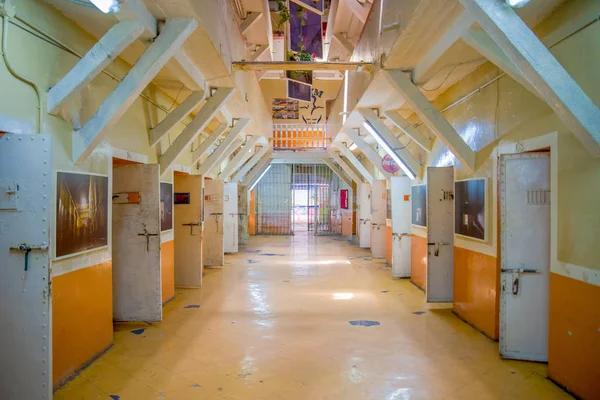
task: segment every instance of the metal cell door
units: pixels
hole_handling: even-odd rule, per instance
[[[359,193],[359,207],[358,211],[359,215],[359,225],[358,229],[359,239],[359,248],[369,248],[371,244],[370,236],[371,232],[371,185],[368,183],[361,183],[358,191]]]
[[[427,167],[427,232],[428,252],[427,265],[426,296],[428,302],[453,302],[454,273],[454,222],[453,218],[454,204],[453,200],[454,182],[454,167]]]
[[[151,165],[126,165],[113,169],[112,251],[113,275],[113,318],[117,321],[162,321],[162,284],[160,246],[160,195],[159,164]]]
[[[537,361],[548,361],[549,280],[550,254],[550,158],[548,153],[536,153],[534,154],[511,155],[503,157],[501,167],[501,291],[500,318],[500,353],[502,357],[514,359]]]
[[[205,203],[204,215],[205,219],[204,230],[205,234],[204,239],[204,266],[224,266],[224,228],[223,224],[224,202],[224,181],[220,180],[207,180],[205,183]]]
[[[394,278],[405,278],[410,277],[411,273],[411,204],[410,200],[411,188],[411,180],[407,177],[391,177],[392,231],[392,269]]]
[[[202,207],[203,177],[199,175],[174,175],[174,182],[175,199],[174,212],[175,256],[175,285],[183,287],[202,287],[203,262],[202,255],[203,248],[202,244],[203,232]]]
[[[247,185],[238,184],[238,245],[247,245],[249,239],[248,220],[248,214],[249,202],[248,198],[249,194]]]
[[[238,253],[238,234],[239,236],[238,227],[239,222],[238,211],[238,187],[237,183],[224,183],[224,204],[223,208],[224,232],[224,253]]]
[[[6,134],[0,137],[0,318],[2,325],[0,332],[0,351],[2,362],[0,369],[0,398],[10,400],[33,399],[52,399],[51,311],[49,239],[50,199],[52,195],[51,141],[49,135],[20,135]]]
[[[387,205],[386,196],[386,180],[374,180],[372,188],[371,205],[371,235],[370,239],[371,243],[371,250],[373,258],[385,258],[386,254],[386,209]]]

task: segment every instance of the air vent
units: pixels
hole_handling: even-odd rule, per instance
[[[537,190],[529,190],[525,193],[527,193],[526,204],[529,205],[550,205],[550,190],[539,189]]]

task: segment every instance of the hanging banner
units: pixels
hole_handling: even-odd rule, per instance
[[[382,160],[382,165],[383,169],[389,173],[394,173],[399,171],[400,170],[400,166],[392,159],[390,155],[385,155]]]

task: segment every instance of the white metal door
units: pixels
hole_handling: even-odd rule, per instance
[[[386,258],[386,209],[387,205],[386,196],[386,180],[374,180],[372,188],[371,205],[371,250],[373,258]]]
[[[428,248],[426,294],[428,302],[453,302],[454,270],[454,221],[453,217],[454,207],[453,197],[454,185],[454,167],[428,167],[427,172],[427,236]]]
[[[224,266],[224,229],[223,225],[224,201],[224,181],[220,180],[209,180],[205,182],[205,219],[204,230],[205,234],[204,239],[204,266]]]
[[[500,355],[507,358],[536,361],[548,361],[549,278],[550,256],[550,158],[548,153],[531,154],[513,155],[503,157],[501,169],[501,294],[500,317]]]
[[[174,182],[175,200],[174,212],[175,256],[175,285],[182,287],[202,287],[203,262],[202,258],[203,240],[202,208],[203,190],[203,177],[199,175],[174,175]]]
[[[361,183],[359,189],[359,207],[358,211],[359,215],[359,220],[358,222],[359,226],[358,230],[359,238],[359,248],[369,248],[371,244],[370,236],[371,232],[371,185],[368,183]]]
[[[0,398],[8,400],[35,399],[52,399],[51,309],[49,241],[50,199],[52,195],[51,138],[47,135],[20,135],[6,134],[0,137],[0,318],[2,327],[0,331]]]
[[[248,222],[249,194],[247,185],[238,184],[238,245],[247,245],[249,239]]]
[[[411,273],[411,204],[410,200],[411,190],[411,180],[407,177],[391,177],[392,231],[392,269],[394,278],[405,278],[410,277]]]
[[[239,236],[238,227],[239,223],[238,210],[238,183],[224,183],[224,202],[223,209],[224,231],[224,253],[238,253],[238,234]]]
[[[162,282],[160,251],[160,191],[159,164],[151,165],[127,165],[113,168],[112,254],[113,272],[113,318],[117,321],[162,321]]]

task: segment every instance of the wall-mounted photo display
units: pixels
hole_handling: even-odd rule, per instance
[[[173,186],[171,183],[161,182],[160,185],[160,207],[161,227],[161,231],[167,231],[173,229]]]
[[[314,84],[313,83],[313,71],[292,71],[288,70],[287,72],[286,70],[286,78],[293,81],[310,85]]]
[[[289,50],[296,52],[304,52],[309,54],[316,58],[323,58],[323,37],[322,16],[302,5],[300,5],[292,1],[289,5],[290,20],[289,21]]]
[[[412,224],[425,227],[427,226],[427,222],[426,218],[427,216],[426,201],[427,189],[426,185],[411,186],[412,214]]]
[[[299,119],[299,101],[297,100],[275,98],[272,101],[272,119],[283,119],[287,120],[292,119],[296,120]]]
[[[108,246],[108,209],[109,181],[108,176],[73,172],[62,172],[58,171],[57,179],[55,253],[55,258],[63,258],[99,249]]]
[[[321,15],[323,15],[325,10],[325,0],[291,0],[291,1],[296,3],[317,13]]]
[[[486,217],[485,213],[486,197],[486,179],[469,179],[471,180],[455,181],[455,233],[459,235],[481,240],[486,240]]]
[[[306,102],[311,102],[312,96],[311,97],[312,91],[312,86],[305,84],[289,80],[287,80],[287,96],[288,98]]]
[[[190,193],[188,192],[176,192],[174,195],[174,204],[178,205],[181,204],[190,204]]]

